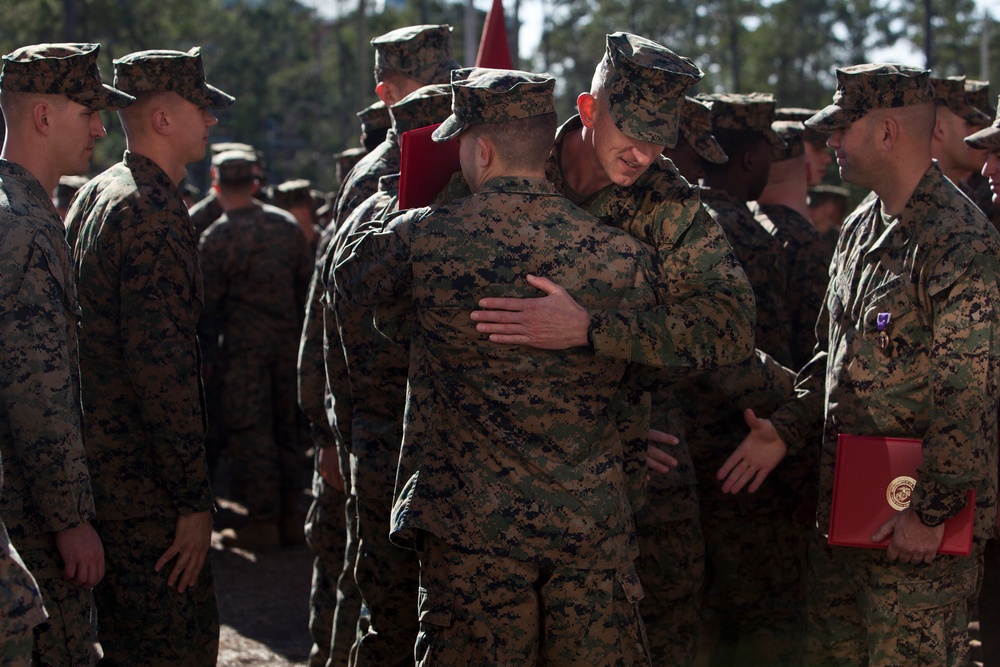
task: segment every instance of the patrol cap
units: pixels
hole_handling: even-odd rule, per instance
[[[702,159],[715,164],[722,164],[728,162],[728,157],[712,132],[711,114],[708,105],[690,97],[685,97],[682,103],[679,118],[679,127],[685,139]]]
[[[100,45],[88,43],[46,43],[22,47],[4,56],[0,81],[0,90],[18,92],[65,95],[73,101],[95,110],[116,110],[126,107],[136,100],[133,96],[102,83],[97,61]]]
[[[966,79],[965,84],[965,90],[966,96],[970,104],[988,116],[992,120],[994,116],[989,91],[989,81],[972,80]]]
[[[628,137],[671,148],[676,145],[681,102],[686,94],[703,76],[703,72],[689,59],[681,56],[653,41],[629,33],[617,32],[607,36],[606,52],[600,67],[607,67],[603,88],[607,95],[610,114],[617,127]]]
[[[762,93],[751,93],[749,94],[721,94],[699,95],[698,99],[709,104],[711,114],[713,131],[718,130],[754,131],[762,134],[772,146],[780,146],[784,143],[781,137],[772,129],[775,113],[775,103],[773,95]]]
[[[401,28],[372,39],[371,43],[375,50],[375,66],[376,80],[380,79],[383,72],[393,70],[422,83],[448,83],[450,71],[462,67],[451,56],[451,25],[443,25],[419,25]]]
[[[201,108],[223,108],[232,104],[236,99],[206,82],[200,47],[195,47],[187,52],[164,50],[150,50],[133,53],[115,60],[115,85],[133,95],[146,92],[172,91]]]
[[[450,114],[452,97],[450,84],[433,84],[418,89],[390,107],[396,132],[399,133],[443,122]]]
[[[239,151],[256,154],[256,151],[252,145],[240,142],[217,142],[209,145],[210,152],[213,156],[223,152],[232,151]]]
[[[785,145],[771,144],[771,157],[773,162],[779,162],[800,157],[805,154],[804,137],[805,126],[800,122],[796,121],[775,121],[772,125],[772,129],[783,141]]]
[[[272,194],[273,201],[276,206],[286,209],[299,205],[305,204],[312,207],[313,201],[311,190],[311,181],[304,179],[294,179],[285,181],[274,188]]]
[[[846,202],[851,192],[845,187],[828,184],[821,184],[808,189],[808,205],[813,206],[818,205],[826,201],[835,200],[841,202]]]
[[[792,107],[776,108],[775,117],[775,121],[797,121],[803,126],[803,132],[802,137],[804,142],[825,149],[827,140],[830,133],[817,130],[804,125],[805,121],[817,114],[819,110],[815,109]]]
[[[982,150],[996,151],[1000,150],[1000,98],[998,98],[997,117],[990,126],[983,129],[965,138],[965,143],[974,148]]]
[[[940,78],[931,77],[930,80],[934,88],[935,99],[937,103],[945,106],[956,115],[972,125],[977,126],[983,126],[988,125],[991,119],[988,115],[970,103],[966,93],[965,84],[966,76],[954,76],[956,77]]]
[[[535,74],[522,71],[471,67],[452,71],[452,112],[432,134],[433,141],[444,142],[456,137],[471,125],[495,123],[527,118],[555,112],[553,91],[556,79],[547,74]]]
[[[215,169],[217,180],[221,183],[236,185],[248,183],[254,180],[255,176],[256,155],[252,152],[240,150],[226,150],[212,157],[212,165]]]
[[[392,123],[392,119],[387,107],[384,102],[379,101],[356,113],[356,116],[360,119],[363,132],[369,132],[379,130],[385,130],[391,127]]]
[[[929,79],[929,70],[896,64],[869,63],[836,69],[838,87],[833,98],[833,102],[807,121],[806,126],[821,131],[829,131],[844,128],[863,117],[871,110],[883,108],[896,108],[926,103],[934,100],[934,91]]]

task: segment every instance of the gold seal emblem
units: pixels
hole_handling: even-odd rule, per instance
[[[889,504],[897,511],[901,511],[909,507],[912,493],[916,483],[916,479],[906,476],[899,476],[893,480],[889,485],[886,492],[886,498]]]

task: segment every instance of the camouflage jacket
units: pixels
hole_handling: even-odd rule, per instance
[[[929,520],[951,516],[964,505],[968,488],[977,489],[977,535],[983,539],[991,535],[996,500],[998,361],[1000,338],[1000,236],[976,207],[934,165],[927,171],[899,217],[884,221],[879,198],[860,206],[846,221],[830,268],[830,281],[818,326],[828,331],[828,345],[797,375],[797,399],[777,411],[771,419],[789,448],[813,438],[825,418],[820,466],[819,527],[828,526],[837,437],[841,433],[922,438],[924,459],[910,505]]]
[[[333,240],[336,229],[332,224],[323,230],[318,243],[312,274],[307,293],[305,315],[299,343],[298,366],[298,404],[309,421],[313,443],[319,447],[326,448],[336,446],[336,440],[327,418],[326,403],[327,386],[324,352],[323,308],[324,284],[324,268],[327,258],[327,252]]]
[[[204,400],[200,379],[201,361],[196,329],[203,301],[202,276],[194,231],[177,187],[152,160],[127,150],[122,161],[81,188],[68,215],[68,230],[85,324],[80,335],[85,439],[99,517],[109,520],[159,516],[166,517],[212,509],[213,502],[203,444],[205,431]]]
[[[754,303],[752,290],[723,233],[701,204],[699,190],[687,183],[668,159],[661,157],[630,187],[611,185],[577,203],[604,224],[623,230],[655,250],[659,290],[670,297],[656,311],[644,312],[631,308],[624,311],[591,312],[591,337],[598,354],[678,371],[678,377],[745,359],[753,348]],[[578,116],[560,126],[546,169],[548,178],[562,194],[569,193],[558,162],[560,147],[566,135],[582,126]]]
[[[345,178],[337,195],[335,211],[331,224],[336,228],[342,225],[353,210],[378,190],[378,185],[380,177],[400,173],[401,155],[398,134],[390,128],[384,141],[359,160]]]
[[[830,259],[832,254],[829,244],[803,215],[791,208],[781,205],[757,205],[753,210],[756,220],[783,247],[787,272],[787,281],[783,291],[787,299],[791,329],[790,343],[791,360],[790,367],[797,370],[811,359],[816,344],[815,329],[817,317],[826,292]]]
[[[746,203],[726,192],[716,189],[702,188],[702,199],[712,216],[723,229],[753,288],[756,305],[756,325],[755,346],[769,354],[784,365],[792,366],[789,339],[791,328],[787,298],[785,292],[788,282],[788,271],[784,254],[779,242],[766,231],[755,219]]]
[[[370,305],[412,302],[415,313],[404,430],[392,517],[393,538],[408,541],[414,528],[425,530],[458,547],[516,559],[568,564],[580,567],[615,568],[633,560],[637,553],[632,512],[626,493],[623,443],[607,412],[628,370],[624,360],[595,355],[588,347],[554,351],[491,344],[468,317],[483,296],[527,297],[537,292],[523,280],[526,273],[550,276],[586,308],[600,310],[651,309],[656,305],[655,282],[648,250],[629,236],[601,225],[556,192],[548,182],[533,179],[501,178],[489,180],[477,194],[437,209],[415,209],[390,218],[384,231],[356,238],[334,274],[338,293],[352,302]]]
[[[202,235],[199,245],[205,288],[199,333],[206,361],[215,362],[219,352],[249,351],[264,352],[293,350],[301,331],[306,295],[312,264],[309,247],[301,228],[290,214],[274,206],[252,202],[249,206],[227,212]]]
[[[47,613],[43,606],[42,598],[36,582],[9,541],[6,528],[0,519],[0,637],[9,638],[24,634],[47,618]]]
[[[223,215],[223,210],[213,189],[207,196],[206,196],[194,204],[189,210],[189,215],[197,237],[200,237],[202,233]]]
[[[81,410],[78,341],[80,313],[70,257],[59,217],[42,185],[20,165],[0,159],[0,338],[3,342],[3,356],[0,362],[0,452],[7,474],[0,510],[15,543],[23,550],[52,541],[41,534],[82,525],[96,516],[81,431]]]

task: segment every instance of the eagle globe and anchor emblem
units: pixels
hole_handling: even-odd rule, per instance
[[[888,486],[886,492],[886,498],[890,506],[896,510],[901,511],[909,507],[913,490],[915,488],[916,480],[908,476],[898,476]]]

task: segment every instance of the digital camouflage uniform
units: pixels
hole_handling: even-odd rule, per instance
[[[478,193],[433,211],[420,208],[389,220],[384,231],[366,234],[353,242],[334,275],[339,294],[353,302],[383,306],[409,302],[415,310],[406,414],[392,518],[393,541],[418,548],[421,559],[417,661],[420,665],[465,663],[490,664],[650,664],[635,606],[642,592],[632,563],[637,553],[621,437],[606,415],[629,364],[582,349],[553,352],[520,347],[497,347],[477,331],[469,315],[483,296],[530,296],[534,290],[522,281],[526,272],[550,276],[588,308],[654,307],[650,252],[627,235],[602,226],[561,196],[544,180],[501,175],[486,182]],[[502,70],[469,69],[453,72],[454,114],[434,133],[437,141],[452,139],[471,124],[523,118],[553,112],[552,77]]]
[[[819,479],[818,528],[810,547],[807,665],[966,665],[966,608],[975,591],[983,541],[991,533],[996,503],[998,290],[1000,239],[979,211],[931,164],[900,214],[888,219],[877,196],[862,204],[845,222],[831,267],[829,286],[817,329],[826,333],[827,346],[800,372],[797,381],[797,398],[772,416],[772,422],[790,448],[817,441],[817,424],[823,424]],[[837,437],[839,433],[922,438],[923,460],[910,505],[925,524],[936,525],[964,506],[967,489],[976,489],[975,535],[972,556],[937,556],[931,564],[890,563],[882,550],[830,547],[826,544]],[[838,70],[838,89],[833,103],[807,122],[818,129],[831,130],[849,125],[871,109],[927,103],[933,99],[925,70],[891,65],[861,65]]]
[[[337,232],[327,263],[326,311],[327,375],[333,400],[335,428],[343,439],[351,472],[351,495],[356,504],[358,549],[353,571],[363,600],[357,638],[351,653],[351,665],[387,666],[413,662],[412,649],[418,633],[417,602],[419,567],[415,552],[390,543],[390,512],[402,433],[409,361],[409,340],[390,340],[375,330],[375,309],[351,304],[338,296],[329,275],[350,235],[363,225],[395,210],[399,174],[380,178],[379,190],[356,209]]]
[[[387,73],[394,72],[426,86],[441,84],[446,90],[450,80],[450,71],[461,67],[451,56],[451,27],[447,25],[417,25],[394,30],[372,40],[371,43],[375,50],[375,81],[380,82]],[[425,108],[422,115],[426,115],[426,104],[434,104],[436,100],[428,99],[421,102],[412,98],[414,93],[398,101],[391,107],[392,126],[382,143],[359,161],[347,176],[339,191],[333,220],[336,226],[341,225],[355,208],[377,191],[379,177],[399,173],[399,134],[423,125],[409,125],[406,120],[409,115],[402,103],[411,101]],[[424,125],[440,122],[439,118]],[[424,96],[432,93],[425,91]]]
[[[33,629],[47,619],[48,615],[44,608],[38,585],[9,541],[3,522],[0,519],[0,664],[9,665],[13,667],[28,667],[31,661],[34,638]],[[2,470],[0,470],[0,482],[2,482]]]
[[[205,295],[199,334],[206,360],[223,376],[223,401],[234,483],[247,491],[244,502],[255,524],[273,523],[294,507],[294,500],[302,486],[300,469],[303,452],[298,441],[296,378],[296,356],[312,262],[303,232],[290,214],[272,205],[253,202],[248,206],[227,211],[202,235],[199,245],[204,274]],[[233,157],[216,167],[222,188],[231,178]],[[253,178],[247,161],[243,163],[247,169],[247,183]]]
[[[981,645],[981,659],[984,667],[1000,667],[1000,536],[995,533],[987,542],[984,549],[984,563],[983,574],[978,602],[979,634]],[[1000,113],[998,113],[990,126],[966,138],[966,143],[975,148],[997,153],[1000,149]],[[981,110],[988,111],[990,101],[988,97],[988,83],[982,82],[966,81],[966,92],[973,104]],[[1000,216],[1000,207],[993,205],[992,210],[994,215],[991,221],[996,227]],[[986,187],[987,196],[992,197],[992,191],[987,178],[979,174]],[[988,211],[978,204],[984,212]],[[992,199],[985,199],[991,203]]]
[[[82,436],[78,328],[81,314],[63,224],[43,185],[20,164],[0,159],[0,338],[3,342],[0,364],[0,453],[6,477],[0,500],[0,595],[4,605],[0,620],[4,638],[34,630],[34,641],[27,646],[35,662],[46,665],[89,666],[93,661],[91,622],[93,608],[91,592],[64,580],[64,564],[56,543],[56,532],[80,526],[95,519],[95,507]],[[91,109],[119,109],[133,102],[133,98],[102,83],[97,63],[99,44],[42,44],[21,48],[3,57],[0,91],[62,95]],[[38,596],[39,590],[50,614],[47,624]],[[14,647],[3,647],[3,657],[14,658]],[[7,532],[15,550],[8,548]],[[23,572],[21,558],[31,574]]]
[[[326,260],[326,253],[333,239],[335,228],[330,224],[321,235],[308,292],[298,360],[298,389],[299,405],[309,422],[316,457],[312,485],[313,500],[306,516],[305,535],[308,544],[315,554],[310,595],[310,634],[313,640],[308,667],[324,667],[330,659],[332,644],[339,648],[332,663],[336,667],[346,665],[357,621],[357,612],[347,621],[348,609],[359,609],[361,604],[359,593],[347,565],[347,495],[326,483],[318,469],[319,449],[325,449],[337,455],[336,436],[328,420],[326,403],[328,396],[324,351],[323,321],[324,311],[321,299],[324,295],[323,270]],[[334,624],[339,595],[344,597],[344,612],[338,624]],[[349,489],[350,471],[346,461],[340,461],[341,472]],[[334,639],[335,626],[338,639]]]
[[[215,665],[218,650],[219,622],[211,566],[207,561],[194,585],[182,594],[167,585],[170,565],[155,573],[154,564],[173,542],[177,516],[214,509],[203,443],[205,433],[204,402],[200,379],[201,360],[196,328],[204,297],[196,238],[177,186],[157,164],[143,155],[126,151],[123,159],[81,189],[66,220],[85,325],[80,334],[85,439],[106,562],[106,576],[94,591],[99,621],[98,634],[110,665]],[[132,94],[170,89],[202,107],[228,106],[234,99],[205,83],[199,49],[188,52],[152,51],[135,53],[116,60],[116,85]]]
[[[740,378],[750,377],[745,363],[683,384],[676,393],[684,407],[688,439],[698,477],[701,513],[711,585],[706,599],[720,630],[713,647],[715,664],[754,665],[795,665],[799,624],[804,610],[804,572],[805,543],[803,531],[792,524],[792,515],[800,500],[800,480],[781,479],[786,467],[755,494],[730,495],[723,493],[715,474],[747,431],[742,411],[747,408],[772,410],[787,398],[786,393],[764,394],[750,385],[740,388]],[[722,189],[703,187],[702,201],[723,229],[753,288],[756,302],[756,348],[783,365],[791,365],[791,316],[788,305],[788,269],[782,243],[757,222],[744,199]],[[699,98],[710,106],[714,132],[728,131],[754,133],[773,147],[784,143],[772,129],[774,102],[770,95],[710,95]]]
[[[741,359],[747,353],[752,329],[752,300],[750,287],[721,230],[702,207],[698,190],[688,184],[668,159],[660,157],[629,187],[610,185],[585,198],[571,191],[559,161],[566,138],[583,127],[577,116],[560,127],[546,169],[549,180],[563,193],[605,225],[624,230],[653,249],[657,255],[658,291],[665,307],[645,313],[592,313],[591,337],[599,355],[614,355],[614,348],[605,343],[634,335],[637,360],[674,370],[676,377]],[[646,488],[645,506],[636,515],[641,554],[636,564],[646,594],[639,606],[647,627],[654,664],[683,664],[691,659],[696,635],[703,552],[693,475],[683,433],[683,422],[674,397],[666,391],[657,392],[653,414],[640,391],[617,397],[615,417],[625,435],[643,450],[649,425],[679,436],[683,442],[676,446],[659,445],[682,462],[666,476],[656,475]],[[607,60],[619,74],[606,81],[611,113],[619,130],[630,136],[663,145],[676,142],[678,125],[677,107],[662,101],[678,101],[702,76],[694,65],[653,42],[618,32],[608,37]],[[629,333],[607,326],[620,318],[631,323]]]

